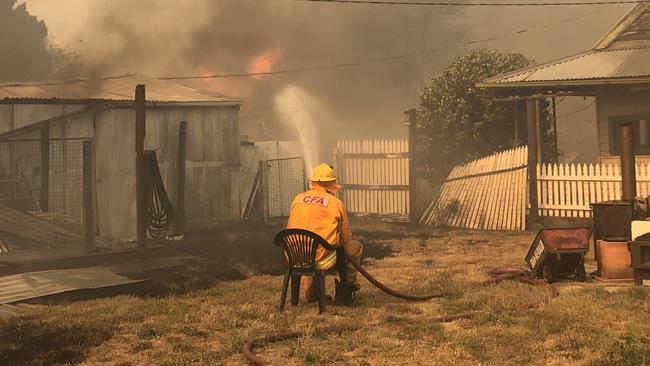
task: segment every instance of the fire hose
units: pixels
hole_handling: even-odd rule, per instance
[[[156,238],[164,236],[168,231],[174,216],[174,209],[167,194],[159,168],[156,152],[152,150],[147,150],[144,155],[145,205],[145,220],[147,229],[152,238]]]
[[[425,295],[414,295],[404,294],[400,292],[394,290],[386,286],[379,281],[364,269],[357,261],[352,258],[346,253],[347,261],[352,264],[356,270],[360,273],[370,282],[376,287],[386,293],[397,298],[403,299],[409,301],[424,301],[436,298],[440,298],[444,295],[440,293]]]
[[[250,339],[244,346],[242,351],[246,359],[255,365],[269,365],[267,361],[257,356],[252,348],[268,343],[274,343],[289,339],[298,338],[306,334],[302,331],[288,330],[267,335],[263,337]],[[404,294],[394,290],[384,285],[369,273],[355,260],[346,254],[347,260],[353,265],[355,269],[377,288],[394,297],[409,301],[423,301],[443,297],[441,293],[425,295],[414,295]],[[546,281],[537,281],[533,279],[523,278],[530,274],[530,271],[515,269],[495,269],[488,272],[492,278],[479,284],[479,286],[485,286],[499,283],[508,280],[517,280],[532,285],[545,285]],[[434,322],[445,323],[463,319],[470,319],[484,312],[477,311],[440,317],[433,319]],[[326,328],[315,328],[316,333],[330,333],[340,330],[332,327]],[[559,296],[558,290],[553,286],[549,285],[552,291],[549,300]],[[517,310],[527,310],[531,308],[528,306],[524,309]]]

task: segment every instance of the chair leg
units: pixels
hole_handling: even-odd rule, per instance
[[[317,291],[319,310],[319,314],[323,314],[326,310],[326,302],[325,285],[324,281],[325,277],[320,271],[317,271],[315,277],[316,293]]]
[[[301,275],[291,275],[291,302],[293,306],[297,306],[299,302],[300,289]]]
[[[289,270],[288,269],[284,276],[279,305],[278,309],[279,311],[283,311],[286,299],[287,291],[289,284],[289,280],[291,277],[291,271]]]

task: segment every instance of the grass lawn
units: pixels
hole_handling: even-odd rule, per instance
[[[524,268],[523,258],[533,237],[531,233],[501,233],[458,231],[409,231],[403,227],[377,225],[359,229],[360,239],[390,246],[394,254],[383,258],[365,260],[365,267],[380,280],[394,288],[415,293],[444,292],[445,298],[419,303],[409,303],[387,296],[364,280],[355,306],[348,308],[330,305],[326,314],[319,317],[316,304],[288,305],[283,314],[276,311],[282,277],[272,275],[255,275],[242,280],[219,281],[205,288],[179,295],[150,298],[125,295],[51,305],[22,316],[0,320],[0,365],[40,365],[63,364],[108,365],[194,365],[247,364],[240,351],[247,339],[282,329],[308,330],[309,336],[260,347],[257,354],[277,365],[330,364],[353,365],[465,365],[469,364],[634,365],[650,364],[650,292],[648,288],[569,282],[558,284],[561,296],[551,299],[551,288],[509,281],[486,287],[475,286],[488,278],[487,270],[506,267]],[[478,317],[444,324],[433,321],[436,317],[480,310]],[[318,335],[313,329],[322,326],[338,326],[339,332]],[[328,279],[328,291],[333,292],[332,279]]]

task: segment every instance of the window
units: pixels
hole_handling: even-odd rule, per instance
[[[609,150],[611,155],[620,155],[620,126],[626,124],[631,124],[633,128],[635,153],[641,155],[650,155],[650,115],[646,116],[622,117],[611,117],[609,123]]]

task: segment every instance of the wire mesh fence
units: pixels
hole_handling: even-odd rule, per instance
[[[20,140],[0,141],[0,240],[5,246],[26,247],[43,245],[52,246],[64,243],[77,242],[81,240],[84,227],[83,196],[83,149],[84,139],[49,139],[47,140]]]
[[[306,187],[306,178],[304,162],[304,158],[291,158],[262,161],[260,162],[261,182],[264,204],[264,218],[266,223],[275,222],[279,219],[288,217],[291,204],[295,196],[304,191]]]

